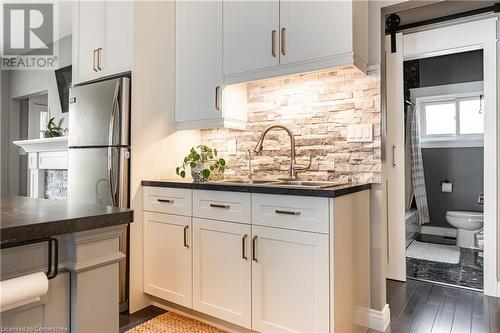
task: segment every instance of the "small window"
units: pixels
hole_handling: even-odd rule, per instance
[[[484,134],[484,116],[482,102],[481,98],[473,98],[469,99],[459,100],[459,117],[460,121],[459,125],[459,134]]]
[[[475,140],[475,141],[482,140],[484,132],[484,122],[483,101],[481,96],[474,96],[472,97],[459,97],[446,99],[436,100],[427,99],[420,103],[421,129],[421,137],[423,142],[443,142],[448,141],[463,142]]]
[[[431,102],[425,104],[424,113],[425,111],[425,131],[424,136],[447,135],[454,135],[456,132],[455,118],[456,114],[455,102]]]

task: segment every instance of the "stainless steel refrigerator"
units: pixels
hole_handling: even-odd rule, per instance
[[[123,77],[70,88],[69,97],[68,182],[68,201],[83,202],[120,207],[129,207],[130,115],[129,111],[130,99],[130,78]],[[120,312],[128,310],[128,231],[124,231],[120,240],[120,250],[126,255],[127,259],[120,262]]]

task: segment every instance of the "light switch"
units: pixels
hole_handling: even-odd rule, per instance
[[[347,130],[347,141],[350,142],[372,142],[373,140],[373,125],[371,124],[359,124],[357,125],[348,125]]]
[[[236,155],[237,149],[237,141],[235,140],[228,140],[227,145],[227,150],[229,155]]]

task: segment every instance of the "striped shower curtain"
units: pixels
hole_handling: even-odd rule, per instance
[[[408,108],[410,119],[411,153],[411,170],[413,187],[416,204],[419,217],[419,224],[422,225],[430,222],[427,199],[422,156],[420,142],[420,135],[418,111],[415,106],[409,106]]]

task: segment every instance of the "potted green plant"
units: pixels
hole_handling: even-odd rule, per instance
[[[200,145],[196,147],[192,147],[189,154],[184,159],[182,165],[176,168],[176,174],[183,178],[186,176],[186,168],[190,167],[193,180],[198,183],[204,182],[210,179],[213,179],[215,173],[224,173],[226,162],[223,158],[217,158],[217,150],[210,148],[205,145]]]
[[[55,120],[55,117],[51,117],[47,124],[47,129],[45,132],[45,137],[48,138],[55,137],[59,137],[63,135],[63,129],[59,126],[61,126],[62,119],[61,118],[58,124],[59,125],[55,125],[54,118]]]

